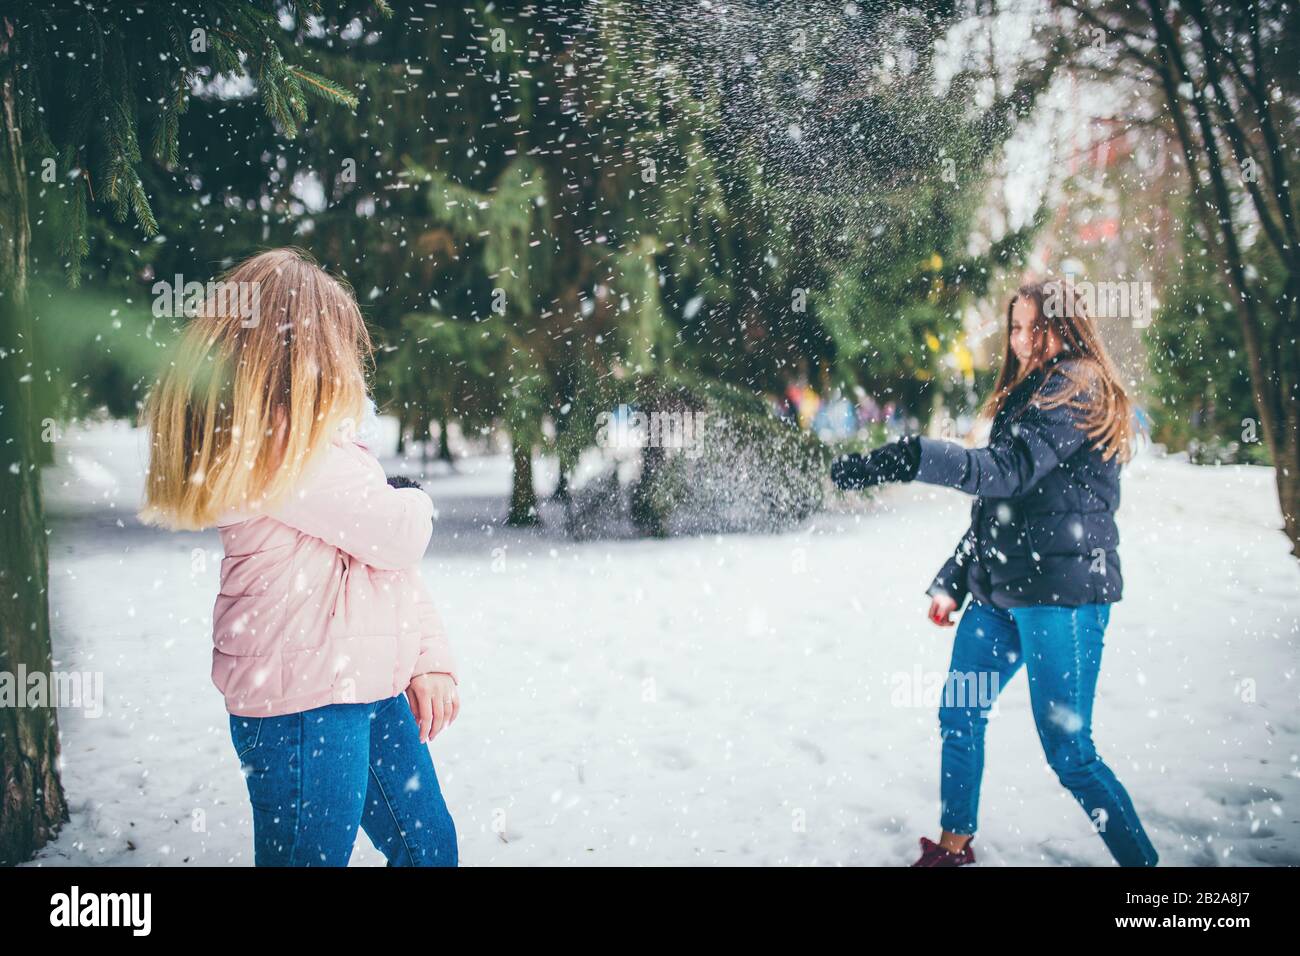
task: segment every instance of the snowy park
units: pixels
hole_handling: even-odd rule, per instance
[[[463,715],[431,745],[441,785],[456,812],[464,865],[900,865],[911,861],[918,835],[935,830],[938,811],[938,735],[932,679],[946,672],[952,633],[926,621],[924,587],[965,524],[966,498],[920,485],[890,488],[862,507],[847,502],[788,533],[572,543],[553,533],[500,527],[509,463],[485,456],[427,478],[436,509],[433,541],[421,567],[463,660]],[[1300,631],[1300,574],[1285,544],[1267,470],[1248,466],[1201,468],[1146,452],[1134,461],[1119,514],[1128,597],[1118,604],[1108,633],[1094,727],[1098,749],[1123,778],[1165,863],[1184,866],[1300,865],[1300,740],[1295,663]],[[138,430],[110,424],[68,434],[65,457],[47,474],[55,657],[60,670],[103,672],[102,715],[63,710],[62,748],[72,821],[31,865],[251,865],[249,808],[220,697],[209,684],[211,615],[221,548],[214,534],[168,535],[136,521],[144,451]],[[980,861],[986,865],[1113,865],[1085,816],[1048,769],[1033,728],[1023,674],[1004,691],[989,733]],[[383,859],[361,835],[352,865],[382,865]],[[419,466],[387,457],[390,472]]]

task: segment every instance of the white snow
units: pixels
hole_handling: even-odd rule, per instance
[[[438,508],[435,538],[422,569],[450,629],[463,671],[461,717],[431,748],[459,833],[463,864],[905,864],[915,858],[919,835],[937,836],[939,741],[934,702],[908,690],[945,671],[953,632],[927,624],[924,588],[964,529],[969,499],[924,485],[892,487],[870,504],[823,514],[795,534],[571,543],[554,530],[515,532],[493,523],[504,514],[509,464],[500,457],[467,460],[424,481]],[[1120,519],[1126,595],[1113,611],[1093,723],[1097,746],[1129,791],[1165,865],[1300,864],[1300,732],[1296,672],[1300,609],[1300,568],[1287,551],[1269,470],[1249,467],[1200,468],[1146,454],[1127,471]],[[35,864],[251,865],[250,813],[220,694],[209,681],[211,611],[221,553],[216,534],[168,534],[136,522],[143,454],[139,433],[119,424],[69,430],[46,477],[56,669],[103,673],[103,715],[61,709],[63,775],[73,819]],[[1113,864],[1087,818],[1046,767],[1031,720],[1025,679],[1016,676],[990,729],[977,850],[982,865]],[[382,865],[383,857],[359,834],[353,865]],[[543,465],[538,487],[551,488],[553,474]]]

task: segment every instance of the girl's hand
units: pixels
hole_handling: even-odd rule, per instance
[[[459,710],[459,698],[456,684],[450,675],[442,673],[427,673],[413,677],[406,691],[407,699],[420,727],[420,743],[428,743],[442,730],[457,718]]]
[[[957,610],[957,602],[947,594],[932,595],[932,601],[928,613],[928,617],[935,625],[943,627],[953,627],[954,623],[949,616]]]
[[[832,461],[830,475],[833,483],[842,490],[856,490],[866,486],[868,471],[867,458],[857,452],[839,457]]]
[[[831,463],[831,480],[842,490],[854,490],[890,482],[906,482],[914,480],[919,468],[921,449],[916,436],[907,436],[894,442],[880,446],[864,456],[855,453],[839,457]]]

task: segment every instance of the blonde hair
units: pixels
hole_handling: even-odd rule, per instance
[[[352,292],[298,249],[282,248],[261,253],[234,266],[214,285],[183,333],[174,356],[146,400],[142,419],[150,433],[150,456],[141,520],[174,529],[195,530],[210,527],[227,512],[254,512],[273,503],[294,486],[303,469],[346,420],[360,421],[365,399],[365,372],[371,356],[370,338]]]
[[[1040,407],[1049,409],[1064,405],[1081,412],[1078,424],[1090,441],[1103,450],[1103,461],[1118,456],[1120,463],[1131,460],[1136,433],[1132,403],[1120,381],[1120,376],[1074,287],[1058,278],[1022,285],[1007,303],[1007,343],[1003,363],[993,391],[982,411],[993,418],[1004,406],[1012,390],[1045,361],[1049,329],[1060,340],[1063,352],[1077,361],[1058,370],[1066,380],[1066,385],[1052,396],[1039,398]],[[1035,314],[1032,333],[1032,358],[1023,367],[1010,345],[1013,307],[1018,300],[1033,302]],[[1046,378],[1037,393],[1046,385]]]

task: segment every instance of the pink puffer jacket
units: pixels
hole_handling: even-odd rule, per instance
[[[403,693],[413,676],[434,671],[455,676],[455,665],[441,621],[419,577],[418,566],[432,533],[432,502],[421,489],[389,487],[381,466],[364,445],[340,434],[310,464],[298,488],[279,505],[252,517],[230,514],[217,523],[225,550],[214,611],[212,681],[224,695],[228,712],[244,716],[274,716],[341,702],[366,703]]]

